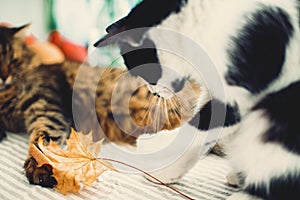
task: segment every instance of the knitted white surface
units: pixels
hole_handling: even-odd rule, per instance
[[[82,199],[97,200],[101,199],[110,200],[126,200],[130,199],[147,200],[183,199],[185,198],[175,193],[166,187],[150,182],[141,175],[125,174],[113,172],[106,172],[90,187],[84,187],[76,194],[61,195],[57,190],[45,188],[29,184],[25,176],[22,166],[27,155],[28,143],[28,136],[24,135],[10,134],[0,144],[0,200],[6,200],[10,199],[15,200],[21,199],[36,200],[78,200]],[[222,200],[227,198],[236,190],[226,185],[226,175],[229,171],[229,167],[224,159],[214,156],[209,156],[203,160],[200,160],[194,168],[177,183],[172,186],[193,198],[199,200]]]

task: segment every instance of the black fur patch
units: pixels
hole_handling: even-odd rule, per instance
[[[123,35],[119,37],[128,37],[137,43],[141,41],[144,35],[149,29],[151,27],[153,27],[159,24],[165,19],[173,13],[177,13],[180,12],[181,8],[186,4],[188,0],[162,0],[164,1],[158,0],[144,0],[133,8],[129,14],[125,17],[114,23],[109,26],[106,30],[108,34],[95,43],[94,46],[99,47],[108,45],[113,43],[117,43],[118,38],[111,39],[111,37],[115,35],[128,30],[135,29],[134,34],[131,31],[130,35],[123,34]],[[136,29],[138,28],[144,28],[142,29]]]
[[[109,33],[93,45],[99,47],[116,43],[120,46],[122,55],[126,66],[129,70],[141,65],[148,64],[152,66],[143,67],[143,70],[131,71],[131,74],[141,76],[148,82],[155,85],[162,74],[162,70],[157,57],[157,51],[153,42],[149,39],[142,40],[146,31],[148,31],[150,27],[153,27],[159,24],[165,19],[173,13],[177,13],[181,11],[182,6],[186,4],[188,0],[169,0],[165,1],[157,0],[144,0],[133,8],[127,16],[109,26],[106,30]],[[141,46],[137,47],[132,47],[129,43],[131,42],[125,40],[130,40],[139,43],[143,42]],[[135,31],[131,32],[126,32],[116,37],[112,37],[112,36],[131,29],[136,29]],[[146,47],[150,44],[153,48]],[[143,28],[141,29],[137,29],[135,28]]]
[[[267,200],[299,200],[300,198],[300,176],[298,171],[298,174],[292,175],[288,175],[283,177],[272,178],[270,182],[269,189],[269,191],[265,184],[258,184],[248,185],[245,190],[247,192],[250,194],[254,195]]]
[[[243,87],[253,93],[258,93],[264,89],[280,74],[285,58],[285,51],[294,30],[290,21],[288,14],[278,8],[266,7],[266,6],[248,17],[248,23],[241,30],[237,37],[232,38],[233,49],[228,50],[228,55],[231,62],[229,65],[229,70],[226,76],[226,80],[229,84]]]
[[[107,28],[108,33],[109,32],[115,29],[115,28],[126,27],[126,30],[137,28],[146,27],[151,27],[155,26],[159,24],[170,15],[173,13],[177,13],[180,12],[182,6],[186,4],[188,0],[166,0],[168,1],[162,0],[143,0],[143,1],[133,8],[131,12],[124,18],[113,24]]]
[[[300,125],[299,121],[300,103],[300,82],[297,82],[282,90],[278,92],[269,95],[264,99],[260,103],[254,107],[254,110],[263,109],[270,121],[271,125],[270,129],[265,133],[263,138],[264,142],[274,142],[279,143],[289,150],[295,153],[300,154]]]
[[[157,51],[156,47],[153,41],[149,39],[145,39],[142,45],[138,47],[133,47],[129,44],[128,43],[124,43],[120,45],[122,55],[126,66],[130,72],[131,74],[140,76],[145,79],[148,83],[155,84],[156,84],[159,79],[161,78],[162,74],[162,68],[159,62]],[[137,67],[141,66],[140,67],[142,68],[136,68]]]
[[[189,123],[193,126],[198,128],[200,130],[207,130],[219,127],[225,126],[230,126],[235,124],[239,122],[240,120],[240,114],[237,105],[230,105],[228,104],[226,105],[222,102],[216,99],[213,99],[213,100],[207,103],[199,112]],[[213,119],[211,119],[212,117],[212,108],[216,114]]]

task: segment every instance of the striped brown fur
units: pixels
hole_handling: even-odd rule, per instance
[[[66,139],[71,127],[75,125],[71,106],[82,117],[75,124],[83,132],[93,131],[95,141],[104,137],[111,142],[134,145],[138,136],[143,133],[175,128],[190,118],[200,92],[200,87],[192,81],[187,82],[182,90],[167,99],[153,95],[149,90],[142,79],[130,75],[127,71],[117,68],[92,67],[87,64],[67,61],[63,63],[52,65],[42,65],[38,56],[29,50],[21,39],[13,36],[20,28],[8,28],[0,27],[0,76],[1,80],[0,85],[0,138],[5,138],[5,131],[18,132],[26,132],[31,135],[29,143],[36,143],[39,137],[43,137],[46,144],[51,140],[62,144]],[[51,175],[51,166],[38,167],[34,159],[29,155],[24,165],[27,177],[31,183],[38,184],[48,187],[53,187],[57,183]],[[158,110],[152,109],[158,106]],[[92,119],[93,113],[96,117]]]

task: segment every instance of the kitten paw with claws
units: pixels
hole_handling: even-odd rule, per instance
[[[52,170],[52,166],[47,164],[45,164],[40,167],[37,166],[37,162],[36,161],[33,157],[29,156],[26,160],[24,164],[24,168],[28,179],[31,184],[42,185],[40,186],[51,188],[55,187],[57,184],[57,182],[53,176]]]

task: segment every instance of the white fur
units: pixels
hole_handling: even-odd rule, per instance
[[[285,149],[281,145],[274,143],[263,143],[263,135],[270,127],[270,123],[262,111],[255,111],[247,116],[243,121],[234,141],[230,144],[228,150],[233,168],[238,172],[243,171],[247,176],[245,182],[245,186],[249,183],[263,183],[268,184],[271,178],[290,174],[299,173],[300,169],[300,156],[292,153]]]
[[[202,132],[186,123],[178,129],[183,129],[185,134],[195,134],[196,136],[187,149],[183,152],[181,154],[178,159],[173,162],[169,165],[162,168],[151,173],[153,175],[157,178],[166,183],[173,183],[178,181],[182,177],[198,162],[200,157],[204,158],[209,151],[212,145],[205,144],[208,142],[212,142],[214,145],[215,137],[219,135],[220,130],[215,130],[214,133]],[[163,137],[159,137],[151,141],[153,148],[162,142],[160,141],[156,141],[161,139]],[[171,134],[176,134],[181,130],[176,130]],[[146,177],[155,183],[157,181],[150,179],[152,178]],[[144,145],[138,142],[138,146],[140,145]]]
[[[251,196],[241,192],[237,193],[236,193],[229,197],[227,200],[261,200],[261,199]]]

